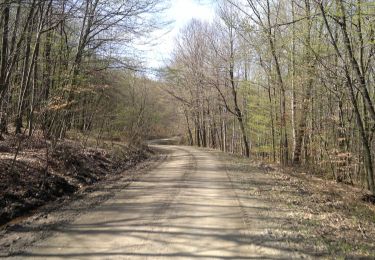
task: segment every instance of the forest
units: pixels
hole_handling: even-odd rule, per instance
[[[306,168],[319,176],[368,189],[375,193],[374,179],[375,85],[374,57],[375,53],[375,3],[370,0],[334,0],[330,1],[310,0],[249,0],[243,1],[228,0],[217,3],[215,20],[211,23],[194,20],[179,33],[170,63],[162,72],[166,91],[178,101],[185,118],[187,140],[188,144],[219,149],[225,152],[236,153],[255,159],[279,163],[285,167],[293,166]]]
[[[162,116],[153,113],[148,86],[154,84],[142,72],[141,60],[137,59],[133,45],[135,40],[144,37],[163,23],[156,21],[157,16],[150,16],[160,12],[165,6],[157,0],[109,1],[90,0],[84,1],[9,0],[1,2],[1,62],[0,85],[0,138],[9,133],[31,137],[36,130],[50,140],[64,139],[69,130],[76,130],[83,134],[94,130],[99,135],[115,134],[120,131],[125,131],[128,140],[139,140],[153,131],[153,122]]]
[[[0,257],[107,259],[119,258],[156,259],[186,258],[191,259],[372,259],[375,253],[375,0],[0,0]]]
[[[22,139],[35,135],[50,140],[52,146],[66,137],[69,132],[74,135],[93,136],[97,139],[123,137],[133,143],[172,132],[184,134],[187,144],[220,149],[225,152],[242,154],[248,157],[280,163],[285,166],[303,166],[337,181],[366,187],[374,193],[374,139],[375,125],[374,16],[375,4],[372,0],[330,1],[306,0],[279,1],[274,0],[218,1],[216,9],[216,16],[213,22],[193,20],[179,33],[172,56],[165,66],[151,80],[134,50],[134,41],[148,35],[163,24],[157,15],[166,7],[164,2],[156,0],[104,1],[4,0],[1,4],[0,37],[0,139],[11,133]],[[172,105],[168,105],[171,96],[180,106],[176,114]],[[178,117],[174,125],[169,123]]]

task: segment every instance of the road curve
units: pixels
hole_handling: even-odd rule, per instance
[[[16,258],[48,259],[248,259],[270,257],[273,253],[251,244],[246,238],[246,228],[236,194],[226,173],[225,169],[217,159],[209,153],[194,148],[174,146],[164,146],[169,152],[168,159],[140,180],[135,182],[111,199],[77,218],[74,222],[65,225],[59,228],[54,235],[37,243]]]

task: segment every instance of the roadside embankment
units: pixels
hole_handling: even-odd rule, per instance
[[[77,142],[69,141],[64,141],[59,143],[51,150],[50,145],[44,141],[36,138],[24,139],[21,144],[16,137],[9,137],[4,141],[0,142],[0,225],[3,225],[15,218],[22,216],[47,203],[62,197],[69,196],[74,193],[95,183],[104,179],[109,176],[118,174],[134,166],[140,162],[148,158],[152,151],[145,146],[140,147],[136,147],[128,145],[117,144],[108,149],[84,147]]]

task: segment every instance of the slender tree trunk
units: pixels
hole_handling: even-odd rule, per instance
[[[292,135],[293,147],[292,146],[293,161],[296,148],[296,97],[295,84],[296,68],[295,64],[296,42],[295,29],[295,25],[293,22],[292,27],[292,51],[291,55],[292,63],[292,77],[291,82],[292,86],[291,107],[291,117]],[[291,0],[292,6],[292,19],[294,22],[295,18],[295,0]]]
[[[281,161],[284,166],[288,164],[289,160],[288,142],[288,138],[286,124],[286,92],[282,76],[281,69],[278,57],[276,51],[274,40],[272,33],[271,18],[271,13],[269,0],[267,0],[267,21],[268,23],[267,34],[270,47],[272,56],[274,60],[276,72],[277,79],[280,89],[280,108],[281,116],[280,120],[281,124],[280,131],[281,129]]]
[[[36,92],[38,79],[38,64],[39,48],[39,44],[38,44],[34,47],[37,49],[35,49],[34,68],[34,74],[32,84],[30,100],[30,105],[29,118],[28,127],[29,131],[28,133],[29,137],[32,136],[34,124],[34,119],[35,99]]]
[[[186,109],[184,109],[184,113],[186,121],[188,133],[188,137],[189,145],[192,146],[194,145],[194,141],[193,136],[191,129],[190,124],[188,113]]]
[[[31,49],[31,40],[32,26],[30,26],[29,29],[26,42],[25,57],[23,67],[22,77],[20,90],[18,100],[17,113],[15,121],[16,131],[15,129],[16,134],[20,134],[21,133],[21,129],[23,125],[22,119],[23,117],[24,101],[28,86],[27,87],[28,80],[29,64]]]
[[[0,77],[0,95],[3,96],[3,94],[6,90],[7,87],[5,83],[6,73],[8,58],[8,48],[9,26],[10,4],[10,0],[6,0],[3,4],[4,5],[2,15],[2,25],[3,23],[2,38],[1,58]]]
[[[234,103],[234,108],[235,114],[240,125],[241,133],[245,148],[245,155],[246,157],[250,157],[250,150],[249,143],[246,132],[244,124],[243,115],[242,111],[241,111],[238,103],[238,99],[234,74],[234,41],[233,28],[230,28],[230,54],[229,71],[231,90],[232,95]]]
[[[275,131],[274,120],[275,122],[274,115],[274,111],[272,98],[271,87],[271,85],[269,81],[268,92],[269,101],[270,109],[271,129],[272,147],[272,154],[273,162],[276,162],[276,144]]]
[[[2,15],[1,20],[2,18],[1,24],[3,25],[2,36],[1,60],[0,69],[0,97],[5,95],[6,90],[7,92],[7,86],[5,81],[7,65],[8,57],[8,46],[9,24],[10,4],[10,0],[6,0],[3,4],[4,4]],[[0,140],[4,140],[3,136],[2,136],[5,131],[7,126],[6,116],[4,110],[4,99],[0,98]]]
[[[309,0],[305,0],[305,4],[307,21],[306,43],[306,47],[305,62],[307,66],[306,76],[308,77],[307,82],[305,89],[305,94],[302,103],[301,116],[297,134],[296,143],[293,159],[293,164],[299,164],[301,159],[302,148],[302,144],[304,136],[306,131],[307,125],[307,117],[309,110],[313,88],[314,63],[311,51],[312,50],[311,41],[311,29],[312,25],[311,16],[310,5]],[[304,143],[307,145],[307,142]]]
[[[227,152],[227,138],[226,123],[224,118],[222,121],[222,137],[223,149],[222,147],[223,152]]]

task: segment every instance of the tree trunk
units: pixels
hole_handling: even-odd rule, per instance
[[[293,155],[295,154],[296,146],[296,135],[297,137],[296,130],[296,99],[295,82],[296,70],[295,65],[296,61],[295,60],[296,46],[295,25],[293,22],[292,27],[292,51],[291,55],[292,63],[292,77],[291,82],[292,86],[291,107],[291,117],[292,135],[292,139],[293,143],[292,152]],[[295,18],[295,0],[291,0],[292,6],[292,19],[294,22]],[[294,156],[293,156],[293,160],[294,160]]]
[[[6,82],[6,74],[8,58],[8,47],[9,25],[10,4],[9,0],[5,0],[2,14],[3,22],[2,40],[1,57],[0,78],[0,96],[3,97],[5,92],[6,92],[7,87]],[[2,101],[2,98],[0,98],[0,101]]]
[[[305,4],[307,21],[307,29],[305,63],[307,64],[307,68],[306,75],[308,78],[302,103],[301,116],[299,125],[297,133],[296,144],[294,152],[293,161],[294,164],[300,164],[302,149],[302,142],[306,131],[307,125],[307,117],[311,100],[314,78],[313,80],[314,70],[313,58],[311,52],[312,48],[311,43],[311,31],[312,23],[311,18],[310,5],[309,0],[305,0]]]
[[[281,124],[281,137],[280,135],[281,141],[280,143],[281,147],[281,161],[284,166],[288,164],[289,160],[288,144],[288,140],[286,124],[286,92],[281,72],[281,69],[278,57],[276,51],[275,45],[272,33],[271,19],[271,15],[270,6],[269,0],[267,0],[267,21],[268,23],[267,34],[272,56],[274,60],[276,71],[277,80],[280,88],[280,108],[281,116],[280,120]]]

